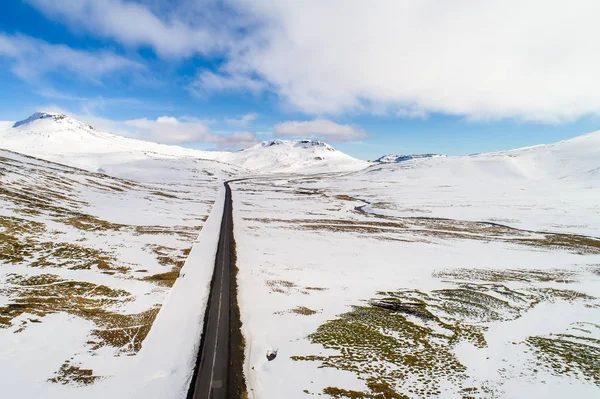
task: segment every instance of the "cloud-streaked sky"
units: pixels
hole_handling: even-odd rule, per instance
[[[0,119],[21,119],[38,109],[60,109],[114,133],[200,148],[240,148],[264,139],[306,137],[320,138],[355,156],[370,160],[386,153],[438,152],[456,154],[498,150],[559,140],[598,129],[600,110],[600,55],[596,42],[600,34],[600,3],[596,0],[508,0],[390,1],[326,0],[289,1],[269,0],[13,0],[5,3],[0,18]]]

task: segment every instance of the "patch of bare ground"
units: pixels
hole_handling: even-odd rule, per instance
[[[164,198],[172,199],[176,199],[180,197],[177,196],[163,191],[155,191],[151,193],[152,195]]]
[[[116,260],[109,254],[99,250],[72,243],[45,241],[40,240],[46,229],[43,223],[16,217],[0,217],[0,261],[15,264],[27,262],[30,267],[62,267],[75,270],[91,269],[94,265],[103,270],[122,271],[128,270],[123,266],[116,265]]]
[[[0,308],[0,328],[6,328],[12,326],[12,320],[21,315],[25,314],[41,318],[52,313],[65,312],[94,322],[97,327],[92,333],[93,337],[88,343],[94,351],[108,344],[119,349],[119,353],[132,354],[137,352],[150,329],[159,309],[155,308],[136,314],[123,314],[106,310],[108,308],[134,300],[133,296],[128,292],[88,282],[65,280],[54,274],[43,274],[30,277],[11,275],[7,282],[7,288],[3,288],[1,292],[10,298],[12,302]],[[28,325],[25,321],[16,332],[22,331]],[[40,320],[30,318],[28,322],[40,322]]]
[[[290,313],[308,316],[313,315],[317,313],[317,311],[303,306],[298,306],[294,308],[286,311],[276,312],[274,313],[282,315],[280,314]]]
[[[352,197],[348,195],[333,195],[332,198],[343,201],[360,201],[359,199]]]
[[[328,288],[312,286],[308,286],[303,288],[306,290],[313,291],[326,291],[327,289]]]
[[[303,306],[298,306],[298,307],[291,309],[290,312],[295,314],[304,315],[312,315],[317,313],[317,311]]]
[[[548,282],[571,283],[578,281],[577,272],[561,269],[549,269],[545,270],[525,269],[465,269],[459,268],[440,271],[433,274],[433,277],[445,279],[444,278],[455,280],[470,281],[505,282],[509,281],[532,282]]]
[[[69,225],[83,231],[118,231],[123,229],[130,228],[130,226],[114,223],[109,222],[87,214],[79,213],[72,213],[70,216],[60,219],[61,222],[67,225]]]
[[[322,367],[329,367],[352,372],[368,383],[377,382],[385,385],[390,390],[384,395],[369,385],[370,390],[366,392],[348,390],[341,387],[329,387],[323,393],[339,398],[436,397],[441,393],[440,381],[447,381],[463,392],[465,397],[490,397],[495,389],[484,382],[476,384],[469,380],[466,368],[455,355],[454,348],[462,342],[468,342],[477,348],[487,347],[485,336],[489,323],[510,321],[519,318],[540,302],[561,300],[590,302],[597,298],[554,290],[528,288],[514,289],[496,282],[450,284],[447,288],[429,291],[407,290],[380,293],[366,304],[354,306],[352,310],[320,326],[308,337],[313,343],[320,344],[327,349],[336,350],[336,354],[292,356],[293,361],[318,361]],[[556,348],[550,350],[554,359],[559,356],[562,367],[587,367],[587,375],[593,372],[598,354],[597,349],[567,344],[560,344],[568,348],[570,355],[556,355]],[[534,273],[533,276],[509,273],[505,278],[530,278],[536,282],[549,280]],[[532,337],[527,344],[538,346],[554,344]],[[586,361],[593,365],[580,365]],[[578,340],[578,345],[587,343]]]
[[[156,307],[136,314],[121,314],[106,312],[102,312],[95,314],[93,319],[99,327],[92,331],[92,337],[88,343],[92,346],[92,350],[96,350],[108,345],[118,349],[118,354],[132,355],[139,351],[143,342],[150,330],[160,308]]]
[[[69,384],[72,385],[77,385],[81,386],[93,384],[100,377],[93,374],[93,370],[80,368],[80,366],[71,364],[71,363],[68,359],[55,374],[53,378],[48,379],[49,382],[58,383],[65,385]]]
[[[162,273],[160,273],[149,276],[144,277],[143,280],[167,287],[172,287],[175,282],[180,275],[180,267],[174,267],[169,271]]]
[[[202,228],[201,226],[165,226],[156,225],[152,226],[136,226],[135,231],[137,235],[174,235],[179,236],[182,240],[187,241],[192,241],[196,239],[199,233]]]
[[[146,247],[150,249],[156,256],[158,261],[162,266],[169,267],[169,271],[144,277],[143,280],[148,281],[167,287],[171,288],[180,274],[180,271],[184,264],[192,248],[180,249],[172,248],[164,246],[152,244],[148,244]]]
[[[104,191],[123,192],[127,190],[133,188],[130,186],[121,187],[115,184],[102,183],[96,179],[92,178],[86,178],[86,182],[91,186],[95,188],[97,188]]]
[[[337,399],[347,398],[356,399],[409,399],[409,396],[395,392],[387,383],[382,383],[374,380],[367,383],[370,392],[366,392],[343,389],[335,387],[328,387],[323,390],[323,393]]]
[[[297,287],[295,283],[285,280],[266,280],[266,285],[271,288],[271,292],[280,293],[287,293],[289,294],[290,289],[296,288]]]
[[[587,337],[578,336],[567,334],[554,334],[546,337],[536,336],[528,338],[526,342],[533,350],[539,362],[539,364],[551,373],[558,376],[570,375],[576,377],[583,375],[584,379],[596,385],[600,386],[600,340]]]
[[[0,326],[7,327],[11,325],[11,320],[24,313],[40,317],[62,311],[84,317],[102,312],[105,307],[133,300],[131,294],[126,291],[113,289],[106,286],[80,281],[65,280],[54,274],[44,274],[28,277],[13,274],[9,276],[6,286],[1,292],[10,298],[12,302],[0,308]]]
[[[600,254],[600,239],[596,238],[569,234],[560,234],[522,230],[487,222],[477,222],[421,217],[387,217],[379,215],[370,215],[365,219],[355,220],[333,219],[291,219],[269,218],[243,218],[247,221],[263,223],[276,223],[287,229],[293,229],[347,233],[353,233],[373,236],[380,239],[394,239],[407,242],[428,239],[454,239],[502,242],[539,248],[545,250],[564,250],[580,254]],[[369,215],[360,212],[362,216]]]

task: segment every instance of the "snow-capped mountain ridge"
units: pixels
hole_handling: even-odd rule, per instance
[[[262,142],[242,151],[234,152],[203,151],[128,138],[96,130],[90,125],[60,113],[37,112],[28,118],[15,123],[0,125],[0,147],[14,151],[94,171],[102,169],[111,174],[110,165],[125,160],[141,161],[160,158],[174,161],[184,158],[212,160],[244,168],[253,173],[315,173],[357,171],[368,167],[370,163],[351,157],[322,141],[310,139],[296,140],[275,139]],[[458,167],[453,173],[463,173],[465,168],[483,175],[510,176],[522,176],[535,179],[555,178],[566,179],[600,179],[600,167],[598,161],[600,154],[600,132],[594,132],[560,142],[498,152],[459,157],[448,157],[437,154],[389,155],[379,158],[369,169],[384,167],[403,169],[439,167],[442,175]]]
[[[276,139],[274,140],[264,141],[259,144],[262,147],[270,147],[278,145],[290,145],[296,148],[303,148],[307,149],[315,147],[321,147],[329,151],[338,151],[327,143],[317,140],[310,139],[292,140],[286,140]]]
[[[242,166],[253,171],[264,173],[281,172],[296,172],[305,173],[351,171],[359,170],[368,166],[367,162],[352,157],[334,148],[330,145],[322,141],[309,139],[295,140],[283,140],[277,139],[262,142],[244,150],[219,157],[220,161]]]
[[[397,171],[401,171],[403,177],[411,176],[418,179],[425,175],[430,176],[434,175],[447,182],[457,179],[463,180],[468,178],[478,181],[494,182],[498,185],[514,184],[525,181],[529,182],[538,181],[554,182],[558,183],[575,182],[586,185],[593,185],[600,182],[600,131],[598,131],[550,144],[543,144],[510,150],[470,155],[412,159],[407,162],[382,162],[375,164],[368,169],[370,173],[380,171],[385,173]]]
[[[375,162],[382,163],[390,163],[401,162],[414,159],[430,158],[443,157],[446,155],[438,154],[423,154],[401,155],[389,154],[379,158],[375,160]]]
[[[144,152],[175,156],[189,156],[204,159],[214,159],[224,153],[195,150],[176,146],[160,144],[117,135],[96,130],[93,126],[63,114],[50,112],[37,112],[24,120],[14,123],[12,127],[0,132],[1,146],[3,148],[44,158],[44,154],[49,155],[75,153],[73,154],[90,153]]]
[[[105,171],[110,175],[113,163],[127,160],[141,162],[148,160],[163,159],[177,160],[182,158],[210,160],[242,167],[256,173],[298,172],[307,173],[354,171],[367,167],[369,163],[354,158],[339,151],[323,141],[309,139],[299,140],[275,140],[265,141],[247,149],[233,153],[229,152],[205,151],[155,143],[116,135],[97,130],[90,125],[60,113],[44,112],[37,112],[26,119],[15,123],[10,127],[0,131],[0,147],[21,153],[94,171]]]
[[[37,121],[42,120],[51,120],[57,123],[64,123],[78,126],[92,130],[96,130],[93,126],[84,123],[75,119],[71,118],[64,114],[51,112],[38,111],[26,119],[21,121],[15,122],[13,128],[30,125]]]
[[[48,112],[37,112],[28,118],[0,131],[0,148],[95,172],[100,172],[119,177],[141,179],[151,170],[159,170],[165,175],[171,173],[166,169],[178,164],[181,168],[190,163],[202,164],[207,170],[217,171],[237,169],[233,166],[225,165],[214,160],[225,153],[198,150],[149,142],[102,132],[88,124],[63,114]]]

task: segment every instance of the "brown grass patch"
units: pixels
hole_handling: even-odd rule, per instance
[[[313,315],[317,313],[317,311],[303,306],[299,306],[295,308],[290,310],[291,314],[292,313],[303,315]]]
[[[66,361],[55,374],[56,376],[47,380],[50,382],[55,383],[59,383],[64,385],[71,384],[82,386],[93,384],[99,377],[93,374],[93,370],[89,369],[83,369],[78,366],[70,364],[70,361]]]
[[[171,271],[163,273],[156,274],[149,276],[144,277],[143,280],[155,283],[169,288],[173,286],[180,274],[180,268],[175,266]]]

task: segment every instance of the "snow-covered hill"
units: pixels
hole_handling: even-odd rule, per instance
[[[205,159],[215,159],[224,154],[223,152],[201,151],[128,138],[98,131],[93,126],[59,113],[37,112],[25,120],[14,123],[11,129],[5,129],[1,134],[3,148],[14,150],[44,152],[50,154],[56,153],[60,154],[69,153],[100,153],[130,151],[143,151],[176,156],[192,156]]]
[[[63,114],[44,112],[38,112],[24,120],[13,124],[10,128],[8,123],[0,124],[0,147],[14,151],[94,171],[104,171],[110,174],[116,169],[123,171],[123,162],[133,162],[137,165],[159,160],[163,162],[177,162],[182,159],[204,160],[205,168],[232,169],[224,163],[246,169],[254,173],[268,173],[289,172],[312,173],[347,171],[354,171],[367,167],[368,163],[351,157],[320,141],[312,140],[277,140],[264,142],[242,151],[234,152],[203,151],[127,138],[99,131],[93,127]],[[138,169],[135,176],[120,176],[130,178],[138,178],[143,171]]]
[[[8,121],[0,121],[0,131],[2,131],[11,128],[14,124],[16,122]]]
[[[180,159],[177,163],[158,160],[138,164],[145,181],[128,180],[58,164],[0,149],[0,385],[5,398],[133,398],[136,394],[146,398],[185,397],[196,354],[198,339],[213,268],[223,201],[222,181],[229,176],[202,172],[200,161]],[[130,169],[115,169],[115,174],[130,174]],[[177,345],[164,345],[169,339],[176,339]],[[191,267],[182,266],[189,256]],[[214,211],[217,216],[207,219]]]
[[[560,142],[486,154],[415,159],[397,163],[377,163],[368,168],[325,183],[327,187],[338,186],[341,193],[354,192],[361,193],[361,198],[378,204],[366,208],[378,213],[393,216],[417,216],[440,217],[467,220],[484,220],[529,229],[566,232],[600,236],[600,207],[597,202],[600,197],[600,131]]]
[[[382,163],[392,163],[401,162],[414,159],[429,158],[442,157],[445,155],[437,154],[423,154],[401,155],[389,154],[379,158],[375,160],[375,162]]]
[[[38,112],[24,120],[16,123],[10,128],[0,131],[0,148],[6,149],[92,171],[99,171],[125,178],[144,179],[144,175],[150,175],[147,167],[163,174],[183,163],[196,162],[198,170],[210,170],[210,172],[235,169],[229,166],[214,162],[214,159],[225,154],[221,152],[202,151],[132,139],[98,131],[93,127],[63,114],[44,112]]]
[[[265,141],[245,150],[229,154],[218,158],[221,161],[241,166],[250,170],[262,173],[277,172],[288,172],[311,173],[361,170],[369,165],[366,161],[359,160],[337,150],[328,144],[318,140],[273,140]]]
[[[483,182],[485,180],[496,179],[504,183],[517,180],[578,181],[583,183],[600,182],[600,131],[551,144],[545,144],[506,151],[466,156],[442,157],[426,157],[416,158],[397,164],[374,165],[368,170],[363,171],[371,176],[376,169],[382,173],[394,173],[400,171],[405,178],[417,178],[426,177],[449,181],[456,180],[470,180]]]

